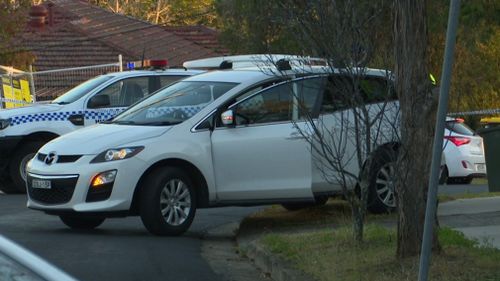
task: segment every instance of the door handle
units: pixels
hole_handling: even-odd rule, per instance
[[[83,126],[84,124],[84,115],[82,114],[75,114],[70,116],[69,115],[68,119],[70,122],[77,126]]]

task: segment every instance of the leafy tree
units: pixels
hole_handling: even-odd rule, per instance
[[[27,51],[14,47],[16,45],[13,39],[15,35],[22,31],[26,24],[28,8],[31,4],[31,1],[27,0],[9,1],[11,0],[0,0],[0,65],[7,65],[26,69],[33,59],[32,55]]]
[[[106,8],[113,12],[128,15],[136,18],[145,20],[156,24],[173,25],[201,25],[214,26],[216,18],[214,7],[214,0],[200,0],[196,1],[182,0],[138,0],[134,1],[126,0],[91,0],[90,2],[101,7]]]

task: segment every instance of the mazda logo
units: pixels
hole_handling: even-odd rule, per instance
[[[56,152],[51,152],[45,157],[44,162],[45,164],[50,165],[57,162],[57,157],[58,159]]]

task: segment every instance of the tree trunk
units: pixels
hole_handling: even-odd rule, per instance
[[[396,90],[400,99],[401,113],[401,134],[402,144],[399,151],[398,167],[404,172],[398,173],[398,209],[399,213],[398,226],[397,256],[401,258],[418,255],[421,248],[431,159],[433,138],[437,105],[437,95],[432,92],[429,78],[427,54],[427,32],[426,1],[402,0],[395,0],[394,34],[395,46],[395,72]],[[435,227],[433,250],[439,249],[439,244],[437,238],[437,227]]]

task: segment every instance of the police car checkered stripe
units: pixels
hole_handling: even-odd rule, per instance
[[[204,105],[202,106],[197,106],[175,107],[165,107],[155,108],[149,109],[147,113],[146,118],[154,118],[158,117],[175,112],[176,111],[182,111],[187,117],[191,117],[197,113],[206,106]]]
[[[28,123],[48,121],[67,121],[69,116],[79,114],[84,114],[84,118],[87,120],[96,120],[96,121],[109,119],[113,117],[124,110],[126,108],[118,108],[114,109],[98,110],[76,111],[56,112],[40,113],[25,115],[18,116],[12,117],[10,125],[13,126]]]

